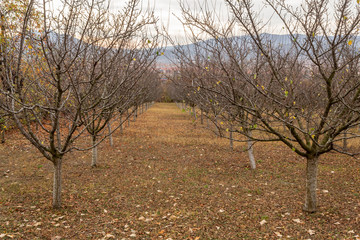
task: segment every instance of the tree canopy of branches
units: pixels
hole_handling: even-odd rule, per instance
[[[129,0],[121,11],[114,13],[109,10],[109,0],[77,0],[63,1],[60,10],[50,9],[50,1],[23,0],[18,25],[12,28],[13,15],[11,11],[5,12],[1,6],[1,63],[0,67],[1,81],[0,95],[1,109],[9,114],[21,132],[54,166],[53,208],[61,207],[61,169],[64,155],[73,150],[86,150],[79,142],[81,136],[87,131],[96,139],[91,146],[92,149],[107,136],[103,134],[101,139],[96,138],[113,116],[115,111],[120,108],[127,109],[141,101],[147,100],[143,92],[144,87],[149,90],[144,82],[145,77],[154,74],[153,63],[156,57],[155,49],[158,43],[158,33],[149,34],[148,28],[155,25],[156,21],[151,11],[144,11],[139,6],[140,0]]]
[[[332,151],[347,153],[338,144],[344,137],[344,132],[359,124],[360,96],[358,35],[360,20],[360,7],[355,1],[345,0],[333,2],[325,0],[308,0],[303,2],[300,7],[295,8],[280,0],[265,0],[266,4],[280,20],[287,35],[275,36],[265,32],[269,23],[260,17],[261,13],[255,9],[251,0],[236,1],[232,0],[225,0],[231,14],[227,25],[218,24],[217,17],[204,6],[200,12],[193,11],[182,2],[184,24],[189,28],[194,46],[191,50],[183,47],[177,47],[174,53],[177,57],[180,74],[174,81],[178,84],[187,87],[188,91],[177,92],[177,99],[192,101],[206,111],[210,110],[214,116],[219,115],[226,123],[217,127],[229,130],[228,125],[234,126],[231,130],[245,135],[248,141],[281,141],[293,151],[306,159],[306,193],[304,210],[308,212],[317,212],[317,200],[316,193],[319,158],[322,154]],[[357,133],[349,133],[346,138],[357,138]],[[202,36],[207,36],[211,40],[204,40]],[[335,18],[327,18],[330,14]]]

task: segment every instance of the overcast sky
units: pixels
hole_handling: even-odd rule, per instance
[[[156,16],[160,19],[160,25],[165,26],[169,33],[172,37],[183,38],[185,34],[184,33],[184,28],[182,24],[177,18],[181,18],[181,10],[179,1],[184,3],[191,8],[191,10],[195,12],[199,10],[199,6],[202,7],[206,4],[219,16],[221,21],[226,22],[229,14],[229,10],[226,6],[223,0],[141,0],[143,8],[145,9],[148,7],[153,8]],[[269,7],[264,8],[264,0],[254,0],[253,2],[256,10],[261,10],[262,14],[261,16],[265,19],[271,18],[272,12]],[[281,25],[280,21],[275,18],[274,17],[267,32],[277,31],[276,28],[281,29],[280,25]],[[121,0],[112,0],[112,5],[111,5],[114,10],[119,8],[124,5],[125,1]],[[285,2],[294,6],[298,5],[302,0],[285,0]]]
[[[184,28],[181,22],[176,18],[181,16],[181,10],[180,6],[179,1],[186,3],[191,9],[191,10],[196,12],[199,8],[199,6],[203,7],[205,3],[216,12],[220,16],[222,21],[226,22],[229,10],[225,5],[223,0],[141,0],[142,8],[145,9],[149,8],[154,10],[155,15],[159,18],[159,25],[163,26],[167,29],[169,34],[173,37],[179,38],[180,41],[183,41],[184,35]],[[263,0],[254,0],[255,7],[256,11],[262,9],[262,17],[266,18],[270,18],[272,12],[269,8],[263,8],[264,2]],[[125,0],[111,0],[111,7],[113,11],[119,10],[124,7],[127,1]],[[272,27],[268,32],[273,32],[273,30],[280,25],[280,22],[275,19],[268,25]],[[294,5],[299,4],[300,0],[284,0],[288,3]],[[52,0],[53,6],[56,9],[60,4],[60,0]]]
[[[173,37],[178,37],[180,38],[184,36],[184,28],[182,24],[178,18],[181,18],[181,10],[179,0],[141,0],[143,9],[149,8],[154,10],[155,15],[159,18],[159,24],[167,29],[168,33]],[[222,0],[180,0],[183,2],[193,10],[197,10],[199,6],[204,6],[205,2],[211,6],[215,6],[217,12],[223,15],[227,15],[227,10]],[[118,9],[125,5],[126,1],[116,0],[112,0],[111,6],[113,10]]]

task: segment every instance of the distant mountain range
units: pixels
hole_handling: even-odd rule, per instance
[[[178,57],[174,54],[174,50],[179,47],[185,50],[189,54],[195,53],[196,45],[198,45],[202,48],[216,44],[217,41],[214,39],[209,39],[199,42],[185,45],[175,46],[177,47],[171,46],[166,47],[164,51],[164,55],[159,56],[157,59],[158,65],[167,64],[171,64],[176,62]],[[304,43],[307,38],[305,34],[300,34],[296,35],[295,39],[290,35],[281,35],[264,33],[260,36],[273,46],[281,48],[285,51],[289,51],[294,44],[294,41],[298,41],[300,43]],[[232,41],[236,41],[232,44],[244,44],[251,48],[251,42],[250,36],[246,35],[242,36],[237,36],[230,39]],[[360,41],[356,41],[360,36],[354,36],[351,43],[352,47],[360,47]],[[326,40],[321,36],[315,36],[319,41],[326,45]],[[331,41],[334,37],[329,37]]]
[[[198,49],[197,44],[201,49],[205,49],[208,46],[213,46],[219,43],[219,39],[208,39],[200,42],[183,45],[173,46],[167,46],[162,52],[164,53],[157,57],[157,61],[158,65],[171,65],[179,61],[178,60],[176,54],[174,53],[177,48],[181,48],[185,52],[191,56],[197,54],[195,51]],[[294,41],[301,43],[305,42],[307,38],[305,34],[299,34],[295,36],[295,38],[288,34],[286,35],[282,35],[265,33],[260,35],[264,40],[264,42],[271,43],[272,47],[276,47],[285,51],[289,51],[294,44]],[[241,47],[247,46],[250,50],[252,47],[252,41],[249,35],[244,35],[242,36],[236,36],[229,39],[233,45]],[[64,36],[58,34],[54,32],[50,32],[49,37],[51,41],[58,44],[62,44]],[[359,36],[355,36],[350,38],[352,42],[349,45],[353,48],[359,49],[360,45]],[[81,43],[80,40],[74,37],[68,37],[68,44],[72,44],[77,45]],[[315,36],[319,43],[326,47],[326,39],[322,36]],[[85,42],[82,47],[88,46]],[[329,37],[330,42],[334,37]],[[221,41],[225,39],[220,39]]]

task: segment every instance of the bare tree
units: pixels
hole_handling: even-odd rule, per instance
[[[152,66],[156,57],[155,51],[156,41],[150,45],[142,39],[139,40],[142,45],[138,45],[130,51],[130,46],[121,46],[122,54],[115,53],[115,59],[105,60],[100,64],[104,67],[99,66],[99,71],[105,70],[103,77],[106,82],[105,87],[96,87],[89,98],[91,100],[88,104],[87,110],[82,112],[82,121],[86,124],[86,129],[92,138],[93,153],[91,166],[95,167],[97,164],[97,143],[102,141],[104,136],[111,136],[112,132],[122,126],[123,121],[112,121],[112,118],[119,116],[113,114],[120,109],[127,109],[137,103],[137,99],[142,97],[142,89],[141,80],[145,77]],[[105,96],[112,96],[94,106],[92,104],[95,99],[100,99]],[[116,123],[115,128],[111,129],[111,123]],[[108,125],[108,133],[105,133],[104,128]],[[130,43],[133,47],[134,42]],[[91,76],[91,72],[87,74]],[[100,52],[98,49],[96,52]]]
[[[112,99],[117,97],[119,86],[109,90],[117,83],[115,64],[120,53],[124,53],[124,44],[138,39],[139,32],[147,26],[154,23],[151,12],[141,17],[143,12],[139,7],[139,0],[130,0],[122,11],[115,14],[110,12],[108,2],[104,0],[90,1],[71,0],[62,2],[62,8],[56,12],[48,8],[49,2],[39,2],[31,1],[27,4],[19,34],[15,33],[13,29],[5,28],[6,34],[12,34],[19,37],[8,40],[5,56],[5,61],[2,73],[2,86],[0,92],[2,101],[0,107],[8,112],[21,132],[54,166],[53,208],[61,207],[61,172],[64,155],[73,150],[82,148],[79,139],[93,121],[87,121],[95,115],[86,115],[95,109],[96,114],[95,119],[111,113],[109,106],[115,105]],[[41,10],[41,17],[42,21],[40,31],[36,31],[30,26],[34,7]]]
[[[306,193],[304,210],[308,212],[317,212],[317,202],[316,193],[319,158],[322,154],[332,151],[349,154],[336,144],[341,140],[357,137],[356,133],[341,134],[359,123],[359,58],[357,38],[360,21],[360,8],[354,1],[342,0],[333,5],[329,1],[323,0],[317,1],[313,0],[305,1],[300,7],[295,9],[280,0],[267,0],[266,3],[281,20],[287,33],[280,41],[264,31],[269,21],[260,19],[260,13],[255,11],[251,0],[238,1],[225,0],[232,14],[227,26],[220,26],[205,8],[201,14],[194,14],[190,9],[184,8],[184,21],[189,26],[213,37],[218,44],[210,49],[222,54],[217,60],[218,64],[214,68],[221,70],[222,74],[216,74],[219,87],[210,88],[207,84],[200,85],[203,90],[216,94],[219,105],[235,107],[242,116],[239,120],[243,128],[239,133],[254,141],[281,141],[297,154],[306,158]],[[245,48],[251,49],[251,53],[246,58],[240,59],[244,55],[234,47],[241,38],[246,40]],[[236,37],[233,30],[236,26],[246,36]],[[233,115],[231,111],[225,111],[226,115],[236,117],[240,114]],[[331,20],[325,16],[335,15]]]
[[[255,68],[257,63],[244,62],[249,58],[249,53],[252,49],[247,46],[248,39],[241,39],[238,41],[232,41],[232,39],[220,38],[215,38],[210,40],[204,41],[193,36],[194,41],[191,46],[176,46],[174,52],[177,58],[182,60],[178,66],[181,77],[172,78],[176,89],[172,94],[182,95],[177,97],[190,104],[196,104],[201,111],[206,113],[207,119],[211,121],[215,126],[214,133],[222,137],[229,138],[231,149],[234,141],[240,141],[247,142],[250,165],[252,169],[256,169],[256,164],[253,151],[254,140],[250,136],[245,139],[234,139],[233,132],[246,132],[246,135],[252,136],[252,131],[256,123],[256,117],[237,107],[230,103],[227,98],[237,101],[245,101],[244,94],[239,92],[240,89],[247,93],[247,98],[251,97],[253,101],[258,98],[256,92],[246,89],[244,84],[240,77],[236,77],[233,64],[224,52],[227,47],[231,47],[241,64],[249,68]]]

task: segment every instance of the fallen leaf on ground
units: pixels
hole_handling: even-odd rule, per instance
[[[315,233],[315,231],[310,229],[309,228],[308,232],[310,235],[314,235]]]
[[[106,234],[103,239],[105,239],[114,238],[115,240],[115,236],[111,234]]]
[[[62,237],[60,236],[55,236],[51,237],[51,240],[61,240]]]
[[[301,220],[299,219],[293,219],[293,221],[297,223],[301,223]]]

